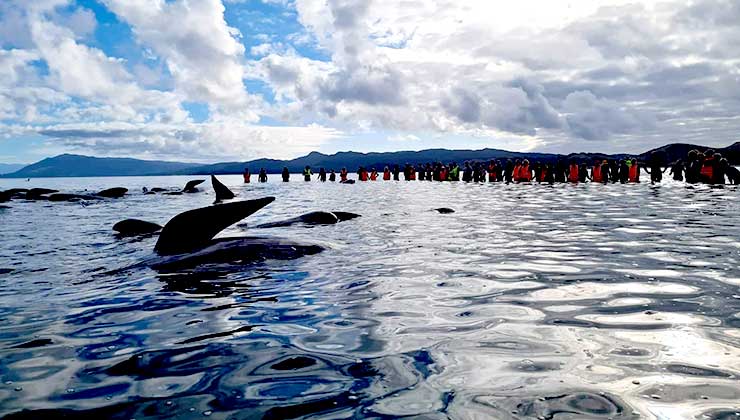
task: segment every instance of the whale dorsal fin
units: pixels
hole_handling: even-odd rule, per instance
[[[219,202],[225,200],[233,199],[235,196],[233,192],[216,178],[214,175],[211,175],[211,180],[213,188],[216,194],[216,201]]]
[[[218,233],[235,223],[249,216],[274,201],[275,197],[266,197],[260,199],[228,203],[190,210],[179,214],[172,218],[164,227],[155,246],[155,251],[161,255],[171,255],[189,252],[205,247]]]

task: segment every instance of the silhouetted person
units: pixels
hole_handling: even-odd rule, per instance
[[[331,182],[335,182],[336,180],[336,174],[334,170],[332,169],[330,172],[329,177],[329,181]]]
[[[566,181],[566,176],[567,168],[565,162],[562,160],[558,160],[555,165],[554,180],[555,182],[562,183]]]
[[[512,182],[513,181],[514,171],[514,163],[510,160],[512,159],[507,159],[504,169],[504,173],[503,175],[504,179],[507,184]]]
[[[684,179],[684,164],[682,160],[677,160],[677,161],[672,164],[674,165],[671,165],[670,173],[668,174],[672,175],[674,180],[679,181],[683,181]]]
[[[326,182],[327,178],[327,175],[325,170],[322,166],[319,171],[318,177],[321,182]]]
[[[652,153],[649,158],[648,164],[643,169],[650,175],[652,183],[660,183],[662,180],[663,171],[664,173],[668,168],[663,169],[663,160],[658,153]]]
[[[258,176],[258,182],[262,183],[266,183],[268,179],[267,174],[267,172],[265,168],[261,168],[259,173]]]
[[[304,169],[303,171],[304,181],[309,182],[311,181],[312,172],[310,166],[307,165]]]
[[[462,181],[467,182],[471,182],[473,179],[473,170],[471,167],[469,162],[464,162]]]
[[[282,171],[282,181],[285,182],[289,182],[290,175],[289,171],[287,167],[284,167]]]
[[[400,170],[399,169],[399,164],[398,166],[397,164],[393,166],[393,180],[395,181],[399,181],[399,174]]]

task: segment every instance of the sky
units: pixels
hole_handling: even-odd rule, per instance
[[[651,1],[601,0],[92,0],[0,0],[0,163],[27,163],[62,153],[204,162],[297,157],[312,152],[417,150],[440,147],[461,149],[498,148],[509,150],[565,153],[584,151],[636,153],[676,141],[723,147],[740,139],[740,1],[734,0]]]

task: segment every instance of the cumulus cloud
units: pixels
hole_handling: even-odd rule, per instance
[[[130,63],[98,45],[95,39],[97,24],[94,13],[69,0],[0,1],[0,105],[0,134],[14,136],[24,129],[72,148],[115,154],[201,153],[205,156],[289,156],[325,146],[333,139],[376,133],[386,142],[410,141],[423,147],[423,134],[454,139],[445,145],[465,147],[464,139],[490,139],[493,145],[521,150],[567,151],[589,145],[619,152],[619,145],[639,150],[677,140],[713,144],[733,142],[740,125],[740,25],[740,6],[733,0],[698,0],[688,3],[672,0],[570,0],[569,5],[531,0],[512,2],[429,0],[268,0],[269,8],[296,20],[287,32],[269,31],[238,20],[227,21],[227,8],[250,11],[254,2],[237,0],[100,0],[131,32],[135,46],[151,61]],[[186,110],[191,103],[207,106],[209,115],[196,124]],[[287,127],[260,127],[265,118],[280,122]]]

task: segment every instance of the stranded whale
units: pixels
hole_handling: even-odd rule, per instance
[[[162,228],[155,249],[156,256],[126,269],[145,266],[164,272],[195,268],[207,264],[243,264],[268,259],[293,259],[322,252],[325,248],[319,244],[302,243],[278,237],[261,237],[255,236],[222,238],[214,239],[216,235],[228,227],[251,215],[274,201],[274,196],[265,198],[221,204],[190,210],[176,215]],[[309,217],[289,219],[288,224],[275,224],[281,226],[286,226],[297,222],[302,223],[330,222],[334,223],[359,217],[359,215],[343,212],[315,212]],[[136,234],[153,233],[159,225],[132,219],[128,219],[114,225],[114,229],[120,233]]]

